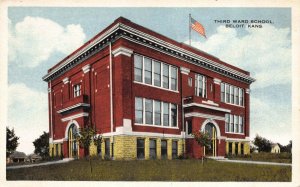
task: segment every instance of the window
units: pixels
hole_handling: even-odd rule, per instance
[[[238,143],[235,143],[235,155],[238,155]]]
[[[230,132],[230,125],[229,127],[230,123],[230,115],[229,114],[225,114],[225,132]]]
[[[225,102],[225,84],[223,83],[221,83],[221,101],[224,102]]]
[[[228,133],[244,133],[243,117],[242,116],[227,114],[225,114],[225,132]]]
[[[176,127],[177,125],[177,106],[173,104],[171,104],[171,125],[172,127]]]
[[[229,141],[228,149],[229,147],[228,154],[232,154],[232,147],[233,145],[232,144],[234,143],[230,142]]]
[[[177,105],[175,104],[148,99],[136,97],[135,100],[135,123],[160,126],[162,125],[168,127],[177,127],[178,125],[177,113],[178,113]]]
[[[55,144],[56,156],[59,156],[59,151],[58,144]]]
[[[178,87],[178,68],[174,66],[173,66],[160,62],[154,60],[140,55],[134,55],[134,81],[139,82],[155,86],[172,90],[177,91]]]
[[[151,59],[148,58],[144,58],[144,73],[145,77],[144,78],[144,82],[147,84],[152,84],[152,64]]]
[[[165,126],[169,126],[169,104],[164,102],[163,103],[163,125]]]
[[[73,88],[74,92],[74,97],[77,97],[81,95],[81,85],[80,84],[76,84],[76,86],[75,84]]]
[[[244,144],[242,143],[240,144],[241,148],[241,155],[244,155]]]
[[[230,115],[230,132],[234,132],[234,120],[233,115]]]
[[[239,103],[239,95],[238,88],[236,87],[234,87],[234,104],[238,105]]]
[[[187,134],[190,135],[192,134],[192,121],[187,121],[187,128],[186,126],[187,130]]]
[[[230,103],[230,93],[229,86],[227,83],[225,86],[226,99],[225,102],[228,103]]]
[[[232,86],[230,86],[230,103],[233,104],[234,104],[234,87]]]
[[[105,139],[105,156],[110,157],[110,139]]]
[[[166,159],[167,157],[167,141],[165,140],[161,140],[161,157],[162,159]]]
[[[189,77],[188,79],[188,83],[189,87],[192,87],[192,77]]]
[[[241,88],[236,87],[228,84],[226,83],[221,83],[221,102],[229,103],[232,104],[242,106],[244,106],[244,90]]]
[[[173,140],[172,143],[172,158],[175,159],[173,158],[178,158],[178,142]]]
[[[150,139],[150,147],[149,145],[150,152],[149,150],[150,154],[150,159],[156,159],[156,140],[154,139]]]
[[[144,159],[145,157],[145,153],[144,146],[145,148],[145,143],[144,139],[137,139],[137,158],[140,159]]]
[[[244,106],[244,90],[243,89],[239,89],[239,104],[240,106]]]
[[[168,90],[169,86],[169,65],[163,64],[163,88],[167,88]]]
[[[155,110],[154,108],[155,111],[154,116],[155,114],[154,120],[154,124],[157,125],[161,125],[161,102],[157,101],[154,101],[155,107],[154,106]]]
[[[235,115],[234,116],[234,123],[235,127],[234,128],[234,132],[237,133],[239,132],[239,117]]]
[[[206,98],[206,77],[198,74],[196,74],[195,77],[195,95],[198,96],[205,98]]]
[[[240,125],[239,131],[240,133],[244,133],[244,128],[243,117],[239,116],[239,127]]]
[[[145,99],[145,114],[146,124],[153,124],[153,100]]]
[[[137,98],[136,96],[135,101],[135,123],[141,123],[142,125],[143,121],[143,99],[141,98]]]
[[[160,87],[161,85],[161,64],[160,62],[156,62],[155,60],[154,65],[154,85]]]
[[[134,80],[139,82],[143,82],[142,79],[142,72],[143,62],[143,58],[141,56],[135,55],[134,58],[134,78],[135,76]]]
[[[171,90],[172,90],[176,91],[177,89],[177,68],[171,66],[171,78],[170,76],[171,80]]]

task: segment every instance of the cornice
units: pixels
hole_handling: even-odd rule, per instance
[[[255,79],[245,74],[221,64],[218,63],[204,57],[165,41],[151,35],[145,33],[126,25],[121,23],[117,23],[117,24],[98,37],[88,45],[84,47],[73,55],[72,55],[61,64],[53,69],[46,75],[43,78],[44,81],[48,81],[53,79],[59,76],[70,69],[79,64],[91,56],[95,54],[104,48],[110,43],[112,43],[118,39],[121,38],[134,42],[161,52],[174,57],[193,64],[218,73],[230,78],[250,84],[255,81]]]

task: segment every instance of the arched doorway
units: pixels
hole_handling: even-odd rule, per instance
[[[211,140],[209,145],[205,147],[205,155],[208,156],[217,156],[217,130],[216,126],[212,123],[211,122],[206,124],[204,130],[208,135],[210,137],[210,141]]]
[[[78,129],[75,124],[71,124],[68,130],[68,142],[69,154],[69,158],[78,158],[79,152],[79,146],[77,141],[76,138],[78,135]]]

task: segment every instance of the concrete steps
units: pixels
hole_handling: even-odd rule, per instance
[[[214,156],[208,156],[210,157],[205,157],[207,158],[215,160],[227,160],[229,159],[222,156],[218,156],[212,157]]]

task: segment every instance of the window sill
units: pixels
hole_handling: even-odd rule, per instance
[[[245,133],[240,133],[228,132],[224,132],[227,134],[234,134],[241,135],[245,135]]]
[[[152,85],[140,82],[134,81],[134,83],[142,85],[151,87],[163,90],[172,92],[176,93],[180,93],[179,92],[178,90],[174,91],[176,90],[167,89],[165,88]]]
[[[229,105],[238,107],[243,108],[245,108],[245,106],[242,106],[234,104],[221,101],[221,103],[223,103]]]
[[[134,123],[134,125],[138,126],[153,127],[160,128],[175,129],[180,129],[177,127],[164,126],[158,125],[160,126],[156,125],[142,124],[138,123]]]

